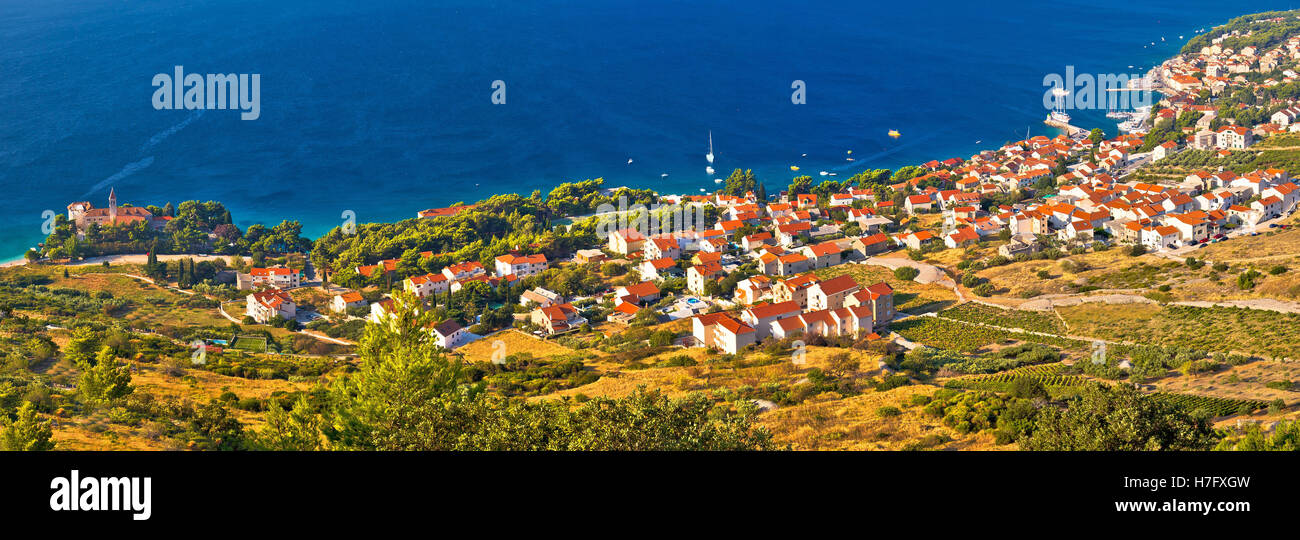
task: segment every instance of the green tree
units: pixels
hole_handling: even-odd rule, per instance
[[[305,451],[320,450],[322,446],[321,429],[321,418],[311,407],[304,396],[300,396],[291,409],[287,411],[282,408],[278,401],[272,400],[266,416],[266,424],[256,433],[255,442],[257,447],[268,450]]]
[[[64,357],[74,365],[79,365],[91,362],[100,348],[100,338],[90,327],[80,327],[75,329],[67,345],[63,347]]]
[[[1271,433],[1265,433],[1258,424],[1251,424],[1247,426],[1244,434],[1239,437],[1228,437],[1224,439],[1216,446],[1215,450],[1248,451],[1300,451],[1300,421],[1292,420],[1282,420],[1277,423]]]
[[[84,363],[79,365],[82,373],[78,382],[78,390],[84,399],[89,403],[102,405],[127,395],[133,390],[130,385],[131,377],[127,366],[118,366],[112,348],[105,346],[100,349],[94,364]]]
[[[187,434],[197,448],[208,450],[242,450],[248,448],[248,441],[243,429],[242,423],[230,415],[229,411],[217,401],[213,400],[198,409],[189,419]]]
[[[442,356],[426,328],[435,322],[430,312],[419,309],[419,300],[413,295],[398,291],[393,297],[392,316],[377,324],[368,324],[358,349],[363,360],[360,371],[348,378],[337,380],[331,390],[332,401],[335,405],[324,431],[331,444],[340,449],[410,450],[452,448],[459,433],[468,429],[467,414],[462,407],[481,387],[461,388],[460,383],[467,382],[460,365]]]
[[[52,429],[50,421],[41,421],[36,412],[34,404],[29,401],[25,401],[18,409],[16,419],[11,420],[6,416],[0,415],[0,451],[46,451],[53,450],[55,445],[52,439]]]
[[[746,192],[756,190],[757,182],[752,170],[743,170],[738,168],[725,180],[722,191],[723,193],[738,196],[743,196]]]
[[[358,372],[336,381],[330,392],[331,407],[322,428],[330,449],[387,450],[708,450],[766,449],[772,446],[770,433],[752,425],[755,412],[751,404],[741,402],[734,410],[720,410],[704,395],[677,400],[639,389],[624,399],[597,398],[574,410],[568,403],[556,400],[533,403],[488,395],[482,383],[471,383],[459,362],[446,359],[425,330],[432,317],[411,294],[394,294],[393,316],[381,323],[368,324],[358,349],[363,362]]]
[[[1165,450],[1206,450],[1214,444],[1215,436],[1207,418],[1193,415],[1175,405],[1144,396],[1130,385],[1122,384],[1111,387],[1095,383],[1087,387],[1063,409],[1052,407],[1041,409],[1032,434],[1022,438],[1019,445],[1025,450],[1072,451],[1142,451]]]

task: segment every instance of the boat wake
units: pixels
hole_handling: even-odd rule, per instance
[[[94,193],[114,183],[150,166],[154,161],[154,156],[148,156],[140,160],[127,164],[120,171],[109,177],[95,184],[91,189],[80,197],[85,198]]]
[[[195,112],[179,123],[150,137],[150,139],[144,143],[140,149],[142,153],[146,152],[171,136],[182,130],[203,115],[204,110],[196,110]]]

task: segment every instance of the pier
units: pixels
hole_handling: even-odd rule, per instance
[[[1062,121],[1055,120],[1049,117],[1044,122],[1046,125],[1064,130],[1068,136],[1072,138],[1079,137],[1086,137],[1089,132],[1083,128],[1078,127]]]

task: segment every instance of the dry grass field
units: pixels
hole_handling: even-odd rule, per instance
[[[494,354],[498,351],[502,351],[506,356],[526,352],[537,358],[543,358],[574,353],[574,350],[551,341],[541,339],[513,329],[489,335],[461,347],[456,350],[466,362],[491,362]]]
[[[1232,263],[1243,262],[1256,262],[1260,263],[1293,260],[1300,252],[1300,230],[1293,227],[1286,230],[1269,229],[1267,223],[1258,228],[1259,235],[1238,237],[1222,242],[1214,243],[1204,248],[1197,250],[1195,256],[1211,261],[1220,261]],[[1279,220],[1274,220],[1268,223],[1287,224],[1293,226],[1300,224],[1300,217],[1293,216]]]
[[[759,424],[769,429],[779,445],[786,445],[795,450],[898,450],[931,437],[935,444],[931,449],[954,450],[1014,450],[1016,444],[997,446],[989,432],[961,435],[943,425],[941,419],[923,414],[921,406],[908,404],[913,395],[932,395],[937,387],[925,385],[913,385],[896,388],[885,392],[870,392],[840,400],[826,401],[813,400],[791,407],[779,409],[760,416]],[[893,406],[902,411],[901,415],[885,418],[876,413],[881,406]]]
[[[606,374],[594,383],[539,397],[543,399],[581,394],[590,397],[604,397],[619,398],[630,394],[640,386],[652,389],[659,389],[669,395],[678,396],[696,392],[727,388],[758,387],[765,384],[795,385],[804,379],[809,369],[827,367],[829,358],[834,354],[847,353],[859,361],[858,377],[866,377],[878,373],[876,366],[878,357],[863,351],[812,346],[806,349],[805,363],[796,367],[789,358],[781,357],[761,362],[762,365],[738,366],[708,362],[720,355],[711,355],[703,348],[676,348],[640,361],[645,364],[651,364],[672,357],[682,355],[689,356],[698,363],[693,366],[663,367],[629,370],[618,364],[598,359],[588,363],[602,370]],[[765,360],[769,358],[766,353],[753,353],[747,360]]]
[[[1068,294],[1076,292],[1076,286],[1090,286],[1106,289],[1134,289],[1155,286],[1184,269],[1190,272],[1186,267],[1169,260],[1150,255],[1130,257],[1122,249],[1111,249],[1106,251],[1072,255],[1056,260],[1034,260],[1009,264],[980,270],[975,274],[986,279],[998,290],[997,296],[1019,298],[1042,294]],[[1047,271],[1047,278],[1039,277],[1039,271]]]
[[[132,384],[137,392],[147,393],[158,399],[171,399],[199,404],[206,403],[228,391],[241,398],[267,399],[276,391],[288,392],[307,391],[315,386],[315,382],[292,382],[280,379],[259,380],[225,376],[202,370],[187,370],[184,376],[178,377],[164,374],[157,365],[137,365],[137,370],[132,373]],[[152,435],[148,425],[133,427],[110,423],[105,411],[97,411],[87,416],[72,419],[55,416],[54,439],[59,450],[159,450],[176,449],[165,438]],[[231,407],[229,412],[242,423],[246,430],[256,430],[263,424],[264,413],[247,411]]]

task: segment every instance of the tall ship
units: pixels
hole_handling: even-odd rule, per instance
[[[1064,111],[1065,108],[1063,102],[1064,98],[1070,93],[1063,88],[1058,87],[1052,89],[1052,94],[1056,105],[1054,110],[1050,112],[1044,122],[1055,127],[1064,127],[1068,126],[1071,119],[1070,115]]]
[[[1053,111],[1046,117],[1046,122],[1051,123],[1055,123],[1068,124],[1071,120],[1071,116],[1063,111]]]

